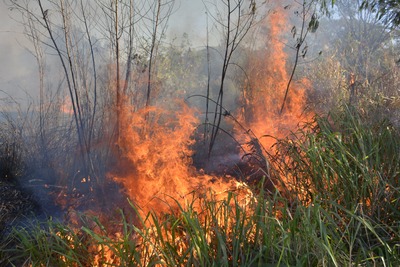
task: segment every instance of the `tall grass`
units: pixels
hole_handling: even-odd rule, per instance
[[[144,221],[151,219],[153,225],[138,227],[124,219],[120,223],[119,232],[115,232],[117,228],[107,230],[98,220],[93,219],[91,228],[84,225],[77,229],[51,221],[44,226],[38,224],[33,227],[15,229],[8,244],[16,244],[1,252],[12,262],[18,266],[29,263],[35,266],[203,266],[340,266],[361,264],[365,266],[374,265],[396,265],[400,264],[398,242],[387,231],[399,233],[361,213],[357,214],[338,205],[335,210],[326,210],[318,200],[307,206],[299,206],[291,212],[286,204],[279,207],[281,218],[275,217],[274,199],[259,198],[250,205],[242,207],[233,195],[230,199],[219,202],[210,199],[203,203],[206,209],[199,213],[191,207],[181,208],[176,215],[171,214],[161,219],[151,214]]]
[[[51,220],[43,224],[38,222],[21,228],[14,228],[11,234],[4,238],[0,252],[3,264],[33,266],[396,266],[400,265],[400,212],[399,205],[400,145],[399,132],[386,121],[371,126],[362,117],[349,107],[345,107],[340,112],[316,119],[315,123],[308,125],[298,132],[295,139],[279,140],[279,152],[272,163],[275,174],[285,181],[291,195],[261,192],[244,205],[233,192],[219,202],[211,195],[183,205],[176,201],[178,209],[162,216],[151,213],[132,222],[122,211],[119,222],[103,224],[99,219],[82,216],[80,226],[69,226]]]
[[[298,132],[296,140],[281,140],[279,144],[279,169],[281,175],[287,177],[291,184],[292,192],[308,202],[317,198],[328,203],[337,203],[349,210],[361,210],[375,220],[383,222],[390,222],[394,216],[398,216],[400,204],[399,200],[400,172],[400,135],[398,129],[394,128],[387,120],[381,121],[377,124],[368,124],[352,107],[344,106],[341,112],[325,117],[317,118],[315,123]]]

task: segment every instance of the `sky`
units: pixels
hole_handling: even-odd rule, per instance
[[[35,59],[32,54],[28,51],[27,47],[30,47],[30,43],[23,34],[23,27],[18,21],[18,13],[10,11],[4,0],[0,1],[0,100],[10,95],[17,101],[22,101],[31,96],[34,98],[38,96],[37,75],[37,68]],[[170,19],[167,35],[171,38],[180,37],[185,33],[188,33],[194,45],[204,46],[206,33],[205,26],[206,22],[205,15],[206,11],[202,0],[177,0],[175,4],[175,11]]]

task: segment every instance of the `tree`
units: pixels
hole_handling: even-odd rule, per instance
[[[373,71],[370,67],[374,60],[378,59],[379,50],[382,50],[384,45],[390,45],[391,34],[391,30],[379,21],[375,15],[373,10],[369,9],[360,10],[359,7],[363,2],[360,0],[358,1],[336,0],[337,9],[336,13],[340,18],[331,20],[338,26],[332,34],[336,35],[332,41],[336,43],[337,52],[343,54],[341,57],[343,65],[348,69],[349,73],[357,76],[360,81],[367,84],[375,77]]]
[[[383,21],[383,23],[392,27],[397,27],[400,23],[400,2],[397,0],[364,0],[359,4],[360,9],[369,9],[374,12],[379,20]],[[329,13],[330,8],[331,8],[336,4],[337,0],[321,0],[320,2],[322,10]]]
[[[148,29],[151,36],[151,41],[148,53],[149,54],[148,77],[147,91],[146,98],[146,102],[145,106],[148,107],[150,104],[152,88],[152,84],[153,76],[155,61],[157,53],[160,40],[164,34],[166,29],[167,21],[170,16],[173,7],[174,1],[168,1],[156,0],[150,8],[153,12],[149,13],[153,15],[150,19],[152,25]],[[163,8],[167,7],[167,14],[163,17],[161,13]]]
[[[224,116],[224,95],[225,83],[227,76],[228,70],[231,65],[232,57],[239,46],[239,45],[249,31],[255,21],[256,13],[256,0],[223,0],[222,3],[213,3],[214,7],[217,12],[217,16],[212,15],[212,11],[207,13],[212,17],[219,27],[223,35],[222,52],[222,57],[223,61],[222,65],[218,95],[215,101],[215,106],[213,119],[211,123],[211,130],[208,155],[210,156],[218,134],[219,134],[222,117]],[[207,120],[209,111],[208,108],[209,99],[207,96],[206,124],[208,124]],[[206,95],[209,96],[209,87]]]
[[[112,80],[110,86],[115,85],[115,96],[114,109],[116,118],[114,139],[114,143],[118,146],[119,142],[121,122],[121,113],[123,109],[123,99],[127,92],[130,79],[132,60],[134,49],[135,28],[137,19],[133,0],[125,1],[110,0],[106,1],[99,1],[98,4],[103,12],[104,22],[103,31],[107,33],[106,37],[109,43],[111,61],[115,63],[115,73],[110,74],[109,76]],[[122,79],[122,56],[125,52],[127,55],[125,66],[126,70],[124,79]],[[125,44],[125,50],[120,46]]]
[[[69,176],[68,186],[70,190],[83,178],[90,182],[92,188],[105,182],[105,167],[108,155],[113,155],[112,159],[116,159],[121,155],[120,138],[122,114],[130,102],[136,110],[154,104],[151,99],[156,97],[154,88],[157,83],[158,51],[166,31],[168,20],[173,10],[175,0],[105,0],[95,1],[73,0],[8,0],[11,9],[19,11],[22,15],[28,38],[32,43],[33,53],[37,60],[39,77],[39,124],[41,140],[46,139],[44,107],[45,83],[46,79],[54,81],[59,79],[59,87],[64,89],[61,94],[66,93],[72,110],[71,114],[64,113],[73,124],[63,121],[65,129],[71,126],[74,136],[68,140],[75,145],[69,148],[69,153],[79,153],[78,157],[74,155],[69,157],[74,160],[73,167]],[[48,67],[45,60],[50,58],[54,66]],[[98,143],[104,144],[101,152]],[[48,90],[55,90],[49,86]]]
[[[97,171],[93,163],[92,144],[95,131],[95,121],[97,106],[97,64],[95,58],[95,46],[92,35],[90,25],[97,24],[97,20],[93,14],[92,6],[85,4],[83,0],[69,1],[64,0],[56,1],[39,0],[34,2],[10,0],[11,8],[20,11],[24,17],[28,35],[34,45],[37,58],[44,57],[44,50],[49,56],[49,51],[58,58],[64,77],[61,79],[66,86],[72,110],[73,119],[77,135],[79,156],[74,163],[78,165],[80,177],[85,177],[89,183],[94,185],[98,177]],[[40,83],[40,132],[44,139],[44,134],[43,99],[44,93],[43,82],[45,74],[43,70],[43,63],[39,61]],[[75,184],[72,180],[69,185]]]
[[[364,0],[361,6],[361,8],[366,9],[370,9],[376,12],[378,16],[378,19],[383,21],[384,23],[393,27],[397,27],[400,23],[400,1],[396,0]]]
[[[371,103],[379,103],[378,98],[390,98],[396,95],[395,91],[396,86],[393,77],[397,75],[396,67],[398,44],[395,29],[380,20],[373,9],[359,9],[364,1],[337,0],[334,7],[331,11],[333,16],[322,19],[318,34],[321,38],[316,42],[319,49],[324,51],[320,57],[310,65],[308,74],[313,83],[314,93],[310,95],[311,104],[319,110],[328,111],[334,107],[341,100],[366,111],[372,109]]]

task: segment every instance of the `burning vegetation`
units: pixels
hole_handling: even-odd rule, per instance
[[[195,199],[202,198],[210,192],[216,195],[222,195],[220,199],[226,197],[227,192],[237,190],[240,184],[232,178],[229,182],[227,178],[211,176],[195,168],[192,163],[193,151],[190,146],[195,143],[193,135],[198,124],[198,120],[194,113],[186,104],[177,102],[178,110],[174,111],[162,109],[149,108],[133,112],[124,112],[123,121],[127,127],[121,132],[120,143],[121,160],[116,169],[108,175],[115,181],[122,184],[125,192],[138,208],[143,217],[151,211],[159,215],[176,212],[179,206],[185,207],[188,203],[192,203]]]
[[[400,136],[398,127],[389,120],[370,121],[370,114],[355,105],[339,105],[328,114],[316,115],[319,107],[310,100],[317,96],[314,86],[319,81],[305,78],[308,70],[298,66],[300,59],[307,59],[306,35],[316,30],[319,13],[315,3],[289,4],[272,1],[269,6],[253,0],[217,1],[208,5],[209,18],[216,19],[224,38],[220,45],[210,46],[208,36],[206,48],[194,51],[186,46],[165,48],[162,42],[168,19],[173,12],[173,1],[140,2],[142,10],[131,1],[111,1],[87,6],[81,1],[38,1],[34,10],[29,2],[11,1],[28,22],[29,36],[33,41],[40,70],[44,70],[43,49],[40,44],[44,37],[58,56],[65,78],[61,83],[67,90],[68,102],[63,94],[53,98],[58,101],[46,102],[44,94],[45,72],[40,72],[40,97],[38,110],[25,116],[33,121],[27,130],[20,128],[21,141],[36,145],[16,150],[18,157],[5,153],[0,159],[2,165],[10,167],[5,175],[19,172],[19,178],[6,183],[25,190],[14,193],[21,203],[37,202],[29,209],[51,218],[31,217],[21,220],[22,212],[5,212],[1,203],[0,223],[6,227],[1,232],[0,265],[47,266],[228,266],[300,265],[307,266],[400,263],[399,200]],[[135,41],[137,25],[151,33],[145,45]],[[111,46],[107,64],[101,64],[95,52]],[[16,132],[18,121],[4,113],[5,123]],[[104,44],[97,35],[103,26],[111,37]],[[8,148],[9,133],[1,131],[1,145]],[[290,28],[292,12],[302,21]],[[103,12],[106,18],[95,22],[94,12]],[[397,70],[393,70],[391,81],[398,81]],[[348,104],[355,104],[355,89]],[[350,90],[359,85],[353,80]],[[289,34],[295,39],[291,48]],[[258,37],[249,44],[250,36]],[[19,227],[10,218],[18,219]],[[44,203],[53,202],[50,209]],[[76,19],[77,27],[70,27]],[[213,59],[218,53],[222,59]]]

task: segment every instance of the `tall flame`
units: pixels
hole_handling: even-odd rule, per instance
[[[283,138],[288,135],[297,128],[300,121],[310,118],[310,114],[305,113],[305,89],[310,87],[309,81],[305,79],[291,83],[285,105],[281,114],[281,108],[290,78],[290,74],[287,64],[289,58],[285,50],[285,45],[282,34],[287,32],[287,18],[286,9],[278,7],[268,16],[264,23],[263,27],[269,27],[268,35],[261,49],[254,51],[248,56],[248,80],[246,81],[248,85],[243,94],[244,105],[239,115],[243,124],[250,128],[266,149],[271,150],[271,146],[275,143],[275,138]],[[265,136],[272,136],[273,138],[269,138]]]
[[[123,184],[129,196],[140,209],[143,216],[151,210],[159,214],[174,212],[178,204],[184,207],[186,203],[190,203],[206,194],[209,189],[216,195],[221,195],[230,190],[236,190],[241,184],[235,181],[207,175],[196,170],[192,165],[191,157],[194,152],[189,148],[194,142],[192,136],[199,122],[195,115],[196,111],[183,103],[177,103],[178,108],[174,111],[151,108],[145,108],[135,112],[125,112],[122,119],[126,126],[121,134],[122,161],[119,170],[113,175],[116,181]]]
[[[120,145],[123,150],[123,164],[115,179],[119,182],[122,182],[128,192],[127,193],[138,206],[146,211],[155,210],[166,212],[168,208],[169,196],[179,200],[190,193],[190,184],[189,179],[193,170],[190,168],[190,157],[192,153],[189,149],[190,144],[192,143],[191,136],[197,122],[195,116],[189,111],[187,106],[181,105],[181,109],[172,115],[168,114],[160,109],[152,108],[147,108],[134,112],[123,112],[124,116],[125,127],[121,135],[121,140]]]

